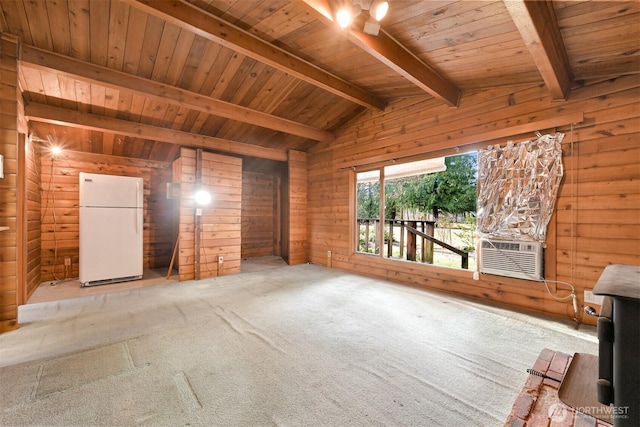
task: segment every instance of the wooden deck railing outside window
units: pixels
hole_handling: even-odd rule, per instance
[[[359,252],[379,254],[382,248],[385,257],[389,258],[404,259],[433,264],[434,256],[434,244],[461,256],[461,268],[468,269],[469,265],[469,252],[455,247],[434,237],[435,221],[417,220],[384,220],[384,237],[382,246],[380,242],[380,238],[376,232],[379,226],[380,220],[376,219],[357,219],[360,235],[358,247]]]

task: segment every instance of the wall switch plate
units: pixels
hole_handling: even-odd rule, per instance
[[[584,303],[587,304],[592,304],[601,305],[603,304],[604,296],[595,295],[592,291],[588,290],[584,290]]]
[[[221,264],[223,263],[223,256],[219,256],[218,259],[218,263]]]
[[[327,257],[330,258],[331,258],[332,254],[333,253],[329,250],[328,252],[327,250]]]
[[[66,266],[70,266],[71,264],[71,258],[65,258],[64,261],[64,265]]]

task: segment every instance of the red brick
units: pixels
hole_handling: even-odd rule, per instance
[[[559,422],[551,421],[550,427],[572,427],[573,425],[573,420],[569,418],[569,419],[562,421],[564,422]]]
[[[526,427],[548,427],[550,421],[547,415],[545,414],[534,414],[529,417],[529,418],[526,423]]]
[[[543,383],[543,378],[538,376],[533,375],[529,375],[525,384],[525,389],[532,392],[531,394],[537,395],[537,393],[542,385]]]
[[[534,364],[532,369],[539,372],[544,373],[546,373],[548,369],[551,362],[550,361],[539,358],[538,358]]]
[[[551,379],[544,379],[543,383],[546,387],[547,386],[551,387],[555,389],[558,389],[561,383],[560,384],[561,379],[562,381],[563,375],[552,371],[548,371],[547,374]]]
[[[512,415],[506,420],[505,427],[525,427],[525,421]]]
[[[524,392],[521,392],[517,398],[513,406],[512,413],[517,417],[524,419],[526,419],[530,413],[533,407],[536,400],[534,396],[531,395]]]
[[[581,412],[577,412],[575,416],[575,420],[574,427],[596,427],[597,421],[596,423],[596,418],[593,417],[582,413]]]
[[[573,409],[565,405],[558,399],[552,406],[556,407],[555,408],[555,412],[551,413],[550,423],[550,427],[572,427],[573,425],[575,413],[574,413]],[[548,411],[553,411],[550,407]]]
[[[552,371],[560,374],[564,374],[571,356],[567,354],[561,352],[557,352],[552,361],[549,367],[549,371]]]
[[[544,349],[543,349],[538,357],[538,359],[540,359],[545,360],[550,362],[552,360],[556,353],[556,351],[546,348]]]

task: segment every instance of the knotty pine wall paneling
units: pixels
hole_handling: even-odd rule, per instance
[[[151,269],[167,269],[170,263],[176,236],[176,230],[171,227],[176,222],[178,201],[167,198],[167,183],[171,182],[172,176],[170,167],[164,166],[161,173],[151,174],[149,177],[149,193],[146,199],[146,212],[149,220],[145,219],[145,249],[144,259],[149,261],[144,263]]]
[[[19,95],[18,100],[19,158],[18,177],[20,213],[20,228],[18,229],[20,236],[19,262],[21,274],[19,281],[18,304],[25,304],[41,283],[41,257],[40,253],[41,235],[40,175],[41,171],[40,156],[40,145],[29,140],[29,128],[24,112],[24,98]],[[21,85],[19,80],[19,93],[22,93]]]
[[[149,161],[131,158],[65,151],[54,158],[50,153],[43,148],[41,159],[41,186],[42,190],[41,203],[41,277],[43,281],[55,281],[79,276],[79,172],[113,175],[144,177],[143,234],[143,269],[168,267],[172,249],[171,225],[174,220],[171,207],[172,201],[166,198],[166,183],[171,181],[171,170],[170,163]],[[71,266],[64,265],[66,257],[70,259]]]
[[[24,304],[42,282],[41,277],[41,236],[42,232],[41,223],[41,193],[40,188],[41,166],[41,159],[40,146],[32,142],[27,142],[26,147],[26,183],[25,187],[26,191],[27,235],[27,273],[26,294],[23,302]]]
[[[307,153],[295,150],[289,150],[288,175],[288,200],[286,212],[287,218],[288,243],[287,246],[288,252],[285,252],[288,264],[292,265],[304,263],[309,261],[308,237],[307,214],[308,185],[307,164]]]
[[[18,86],[18,58],[19,44],[17,38],[0,32],[0,153],[4,158],[4,178],[0,178],[0,310],[0,333],[18,328],[18,294],[21,290],[18,280],[18,205],[17,200],[18,182],[17,178],[18,152],[18,101],[20,97]]]
[[[203,158],[201,187],[211,193],[212,199],[210,205],[203,207],[201,221],[202,229],[200,255],[200,278],[239,273],[241,266],[241,215],[242,193],[242,159],[203,151]],[[191,280],[195,277],[194,263],[195,245],[195,214],[196,208],[193,196],[195,189],[196,151],[192,149],[182,148],[180,158],[173,163],[173,181],[180,184],[179,235],[177,268],[180,281]],[[223,257],[223,263],[218,262],[219,257]]]
[[[604,268],[611,264],[640,265],[640,103],[640,76],[632,75],[595,82],[573,89],[566,102],[553,101],[544,86],[497,89],[463,96],[459,108],[451,109],[426,97],[421,103],[414,98],[390,104],[383,112],[366,112],[338,134],[335,143],[319,143],[309,150],[309,193],[310,255],[312,263],[327,264],[326,251],[332,249],[334,267],[423,287],[474,297],[485,302],[545,313],[564,318],[574,317],[571,302],[561,303],[552,300],[541,283],[483,274],[478,281],[473,280],[472,272],[403,261],[393,261],[355,253],[350,242],[350,169],[344,165],[365,164],[393,155],[399,158],[408,154],[440,152],[455,148],[460,140],[477,148],[487,144],[506,143],[508,138],[487,142],[483,136],[498,130],[516,129],[520,126],[568,115],[582,114],[585,120],[572,128],[570,122],[556,128],[566,134],[563,143],[565,175],[560,188],[554,220],[547,237],[552,251],[545,256],[552,279],[569,282],[575,286],[579,301],[582,306],[584,291],[592,289]],[[593,324],[595,317],[583,316],[579,310],[580,321]],[[551,284],[562,296],[567,293],[562,285]],[[532,133],[518,137],[536,138]],[[544,133],[555,129],[536,129]]]
[[[20,249],[18,261],[20,267],[18,301],[19,305],[25,304],[41,283],[41,227],[40,178],[41,171],[40,158],[40,148],[39,144],[29,141],[24,133],[19,134],[19,150],[18,185],[19,189],[18,198],[20,224],[19,233]]]
[[[277,250],[273,243],[277,241],[276,235],[277,231],[276,224],[277,211],[276,186],[277,182],[273,175],[259,172],[243,171],[242,192],[242,233],[241,254],[242,258],[262,257],[276,255]]]
[[[174,237],[172,253],[172,269],[177,271],[179,274],[181,258],[179,253],[181,242],[180,235],[182,231],[182,222],[181,215],[183,202],[182,197],[186,194],[181,187],[186,187],[187,184],[182,184],[182,166],[183,160],[182,156],[180,156],[172,162],[172,186],[178,185],[179,191],[176,193],[174,188],[172,196],[174,199],[173,213],[174,211],[173,221],[171,228]]]

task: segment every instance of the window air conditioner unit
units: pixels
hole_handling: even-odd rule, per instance
[[[522,279],[541,281],[543,280],[543,247],[542,243],[536,242],[516,242],[489,240],[481,239],[480,264],[480,272],[484,273],[504,276]]]

